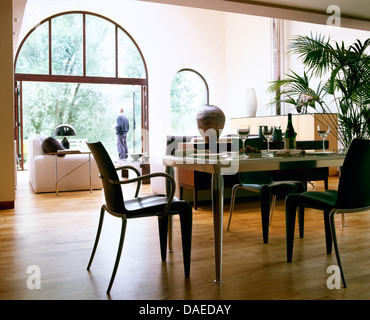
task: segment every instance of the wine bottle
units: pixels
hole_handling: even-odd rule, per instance
[[[288,122],[284,137],[285,139],[285,149],[296,149],[296,134],[293,127],[292,119],[292,115],[290,112],[288,115]]]

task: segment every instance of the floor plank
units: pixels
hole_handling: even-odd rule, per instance
[[[262,244],[262,232],[258,202],[252,200],[236,203],[230,231],[226,231],[229,203],[225,201],[223,257],[223,281],[222,285],[213,283],[214,275],[213,232],[211,206],[207,203],[200,203],[198,210],[194,211],[192,263],[190,279],[184,279],[179,228],[179,220],[175,218],[174,253],[168,254],[167,262],[161,263],[156,218],[129,220],[126,238],[120,265],[110,296],[105,295],[115,257],[120,228],[118,219],[107,215],[97,253],[89,273],[86,268],[93,243],[103,196],[102,191],[62,192],[59,197],[52,193],[34,195],[27,181],[27,173],[21,171],[18,178],[15,208],[0,211],[0,300],[74,299],[174,300],[211,299],[253,300],[354,299],[370,299],[370,256],[368,249],[370,242],[370,214],[366,213],[346,215],[346,227],[338,227],[342,261],[348,284],[346,289],[328,289],[326,282],[330,274],[326,273],[328,266],[336,264],[335,253],[326,256],[322,213],[314,210],[307,210],[305,226],[305,239],[299,239],[297,231],[292,263],[286,263],[284,201],[278,200],[271,227],[269,244]],[[31,289],[33,270],[40,270],[41,288]],[[330,178],[330,188],[337,188],[338,178]],[[315,182],[316,190],[323,190],[323,183]],[[151,192],[148,185],[143,188],[143,193]],[[135,190],[125,189],[131,196]]]

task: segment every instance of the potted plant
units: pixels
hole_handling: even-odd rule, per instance
[[[309,113],[309,108],[324,113],[331,113],[330,107],[324,100],[331,97],[330,105],[335,104],[338,117],[338,123],[330,116],[328,121],[338,139],[344,147],[348,147],[353,138],[370,139],[370,117],[370,56],[366,51],[370,46],[370,39],[365,40],[364,43],[358,40],[348,47],[335,41],[332,46],[330,36],[327,40],[324,35],[298,36],[291,41],[290,50],[293,54],[298,54],[305,67],[303,77],[292,71],[284,79],[280,79],[271,83],[268,89],[269,92],[278,92],[272,103],[279,103],[283,102],[295,105],[298,113]],[[310,80],[314,77],[321,78],[327,74],[329,78],[323,82],[321,80],[315,90],[310,87]]]

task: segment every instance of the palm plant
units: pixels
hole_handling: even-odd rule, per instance
[[[370,99],[370,57],[366,52],[370,44],[370,39],[365,40],[364,43],[358,40],[346,49],[344,43],[331,45],[331,40],[316,34],[315,38],[311,33],[311,36],[297,36],[290,45],[291,52],[299,56],[307,70],[302,77],[292,71],[288,74],[286,79],[282,79],[272,82],[268,91],[273,92],[278,92],[274,99],[274,103],[286,102],[295,105],[298,112],[308,113],[308,108],[325,113],[330,112],[330,108],[324,101],[324,97],[331,96],[337,108],[338,116],[338,127],[337,138],[346,148],[353,138],[370,139],[370,113],[369,109]],[[316,90],[311,89],[309,83],[312,77],[322,78],[327,73],[329,77],[322,86],[321,81]]]

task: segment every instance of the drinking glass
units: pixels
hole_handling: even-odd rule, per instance
[[[325,140],[328,135],[329,135],[330,131],[330,126],[328,125],[329,126],[322,125],[318,125],[317,130],[319,135],[323,140],[323,152],[325,152]]]
[[[245,154],[244,144],[250,133],[250,125],[241,125],[239,126],[237,131],[239,136],[242,141],[242,147],[243,151],[242,158],[244,159],[248,157]]]
[[[267,150],[270,151],[269,146],[269,142],[272,137],[273,133],[273,127],[271,126],[263,126],[262,131],[263,135],[266,137],[267,141]]]

